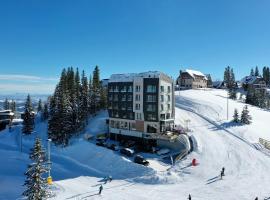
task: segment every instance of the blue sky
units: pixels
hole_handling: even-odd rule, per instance
[[[199,70],[205,73],[211,73],[214,79],[222,79],[224,68],[229,65],[234,68],[237,79],[249,73],[251,67],[270,65],[270,19],[269,14],[270,4],[269,0],[170,0],[84,0],[80,1],[58,0],[46,0],[0,1],[0,93],[11,92],[51,93],[62,68],[71,66],[86,70],[89,75],[95,65],[100,65],[102,78],[107,78],[113,73],[138,72],[152,70],[162,71],[174,77],[178,75],[180,69],[191,68]]]

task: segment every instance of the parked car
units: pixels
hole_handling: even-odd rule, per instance
[[[125,155],[129,157],[133,156],[134,154],[134,150],[128,148],[124,148],[120,150],[120,153]]]
[[[94,139],[94,135],[87,133],[85,134],[84,135],[84,139],[87,141],[89,141]]]
[[[135,141],[127,140],[129,141],[125,142],[124,146],[127,148],[129,148],[135,146],[136,142]]]
[[[113,150],[114,151],[118,151],[119,149],[119,147],[117,145],[113,144],[109,144],[108,143],[107,148]]]
[[[168,154],[170,151],[170,149],[164,148],[160,149],[158,152],[157,150],[157,155],[160,155],[158,156]]]
[[[105,147],[106,145],[104,141],[98,141],[97,140],[96,145],[99,146]]]
[[[140,155],[136,155],[134,159],[134,162],[138,164],[145,165],[143,166],[148,166],[149,164],[149,163],[144,157]]]

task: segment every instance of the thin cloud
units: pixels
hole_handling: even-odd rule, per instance
[[[51,78],[35,76],[26,75],[18,74],[0,74],[0,80],[5,80],[22,81],[56,81],[59,79],[55,78]]]
[[[1,83],[0,86],[0,94],[13,93],[27,93],[44,94],[49,94],[53,93],[55,86],[55,84],[49,83],[51,84],[45,83],[33,84],[29,83],[11,84],[10,83],[6,84]]]

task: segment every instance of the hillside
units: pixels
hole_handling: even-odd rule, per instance
[[[249,106],[250,113],[253,118],[253,124],[246,126],[234,126],[226,120],[226,92],[222,90],[189,90],[176,93],[176,123],[185,126],[185,120],[190,119],[189,134],[194,136],[198,145],[196,149],[183,160],[179,162],[172,168],[167,164],[161,162],[155,157],[151,158],[149,167],[140,166],[114,152],[89,142],[84,141],[82,137],[72,140],[71,146],[64,149],[53,146],[52,151],[53,170],[52,175],[55,180],[53,190],[56,195],[53,199],[157,199],[187,199],[188,194],[192,194],[193,199],[208,200],[224,200],[253,199],[257,196],[262,199],[270,196],[270,191],[267,189],[270,183],[270,154],[262,149],[256,149],[253,143],[258,143],[258,137],[270,140],[270,134],[267,123],[270,118],[270,112],[255,107]],[[34,137],[38,134],[45,140],[46,136],[46,123],[39,123],[36,127],[36,134],[24,138],[24,153],[18,152],[18,139],[21,127],[14,129],[10,134],[7,130],[0,132],[0,145],[1,157],[5,162],[0,167],[0,199],[15,199],[20,197],[24,178],[23,174],[29,161],[27,153],[33,142]],[[90,120],[86,132],[96,134],[104,131],[106,112],[102,112]],[[104,190],[101,196],[96,195],[102,178],[112,174],[113,181],[104,185]],[[240,112],[244,104],[240,102],[229,100],[230,118],[233,114],[233,109],[238,108]],[[217,178],[222,167],[225,167],[225,177],[222,181]],[[189,167],[193,158],[198,159],[199,165],[195,167]]]

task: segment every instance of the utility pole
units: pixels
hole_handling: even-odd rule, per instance
[[[51,160],[51,150],[50,145],[51,139],[46,140],[48,141],[47,146],[48,144],[47,148],[48,152],[48,175],[47,182],[50,186],[52,184],[51,169],[51,163],[52,165]]]
[[[22,131],[20,131],[20,152],[22,152]]]
[[[229,120],[229,91],[227,94],[227,120]]]

